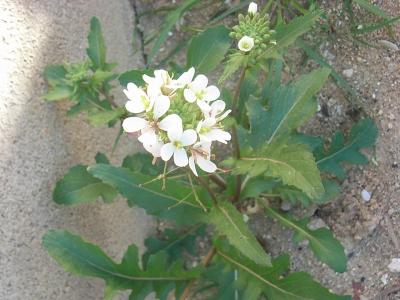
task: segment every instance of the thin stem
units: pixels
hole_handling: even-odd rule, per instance
[[[226,189],[227,185],[225,180],[222,177],[215,173],[211,174],[208,177],[221,188],[224,189]]]
[[[217,198],[214,192],[206,181],[200,177],[197,177],[199,183],[207,190],[211,197],[215,205],[217,204]]]
[[[213,246],[204,258],[202,263],[204,267],[207,267],[216,253],[216,249],[215,246]],[[196,279],[194,279],[189,282],[179,299],[180,300],[184,300],[188,299],[191,289],[196,281]]]
[[[198,202],[205,212],[207,212],[207,209],[206,208],[201,201],[198,196],[193,184],[191,175],[190,171],[187,171],[187,173],[190,185],[196,200]]]
[[[240,89],[243,82],[245,78],[245,75],[247,70],[247,66],[245,67],[244,67],[241,73],[240,77],[236,86],[234,97],[232,103],[232,116],[236,118],[238,111],[238,104],[240,93]],[[238,139],[238,135],[237,131],[236,124],[232,124],[232,140],[234,149],[234,154],[236,159],[240,159],[240,147]],[[241,191],[242,180],[241,175],[237,175],[236,178],[236,185],[235,194],[233,198],[233,202],[237,202],[239,200]]]

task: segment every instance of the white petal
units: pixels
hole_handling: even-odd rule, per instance
[[[159,123],[159,128],[165,131],[167,131],[172,128],[177,127],[182,128],[182,119],[176,114],[172,114],[167,116]]]
[[[132,113],[140,113],[144,111],[146,109],[141,101],[134,100],[136,101],[127,101],[125,105],[126,110]]]
[[[144,81],[148,84],[150,84],[154,82],[155,80],[156,79],[145,74],[142,76],[142,77]]]
[[[164,145],[163,145],[160,150],[160,154],[161,158],[165,161],[168,161],[172,156],[173,155],[176,148],[175,147],[172,143],[168,143]]]
[[[204,171],[210,173],[212,173],[216,171],[217,167],[214,163],[209,160],[202,158],[204,157],[199,156],[197,159],[197,163],[200,168]]]
[[[198,175],[195,165],[194,158],[195,157],[191,156],[188,161],[190,169],[191,169],[195,176],[199,176]]]
[[[217,100],[211,104],[211,108],[213,112],[214,115],[215,113],[214,117],[224,111],[226,106],[225,102],[222,100]]]
[[[172,127],[168,130],[167,134],[170,141],[180,141],[182,136],[183,131],[182,127],[176,126],[178,127]]]
[[[207,127],[209,128],[215,125],[216,123],[216,119],[214,118],[209,118],[205,119],[203,123],[203,127]]]
[[[211,142],[203,141],[199,142],[197,142],[193,147],[199,150],[208,157],[209,155],[210,157],[211,147]]]
[[[143,144],[144,148],[149,152],[155,157],[160,157],[161,148],[163,145],[164,144],[160,141],[158,141],[154,144]]]
[[[203,99],[208,102],[216,100],[220,95],[220,93],[219,89],[215,86],[210,86],[205,89],[205,93]]]
[[[205,75],[201,74],[197,76],[196,77],[192,83],[190,84],[191,88],[195,91],[199,91],[203,90],[207,87],[208,83],[208,79]]]
[[[208,116],[209,114],[212,109],[211,107],[207,102],[203,101],[197,101],[197,104],[203,113],[204,115]]]
[[[184,72],[177,80],[178,84],[185,85],[190,84],[192,81],[194,76],[195,70],[192,66],[188,71]]]
[[[154,103],[153,114],[154,118],[157,120],[167,112],[170,106],[170,101],[169,97],[161,95],[156,98]]]
[[[174,154],[174,161],[175,165],[179,167],[183,167],[187,165],[188,163],[188,159],[187,154],[185,149],[181,148],[182,149],[175,149]]]
[[[148,125],[148,122],[144,119],[137,117],[129,117],[125,119],[122,124],[124,131],[129,132],[136,132],[143,129],[144,128]]]
[[[161,86],[155,83],[150,83],[149,85],[148,83],[147,90],[146,88],[147,93],[150,98],[154,98],[162,94],[161,90]]]
[[[146,144],[155,144],[157,141],[157,136],[154,130],[152,129],[151,129],[142,134],[138,139],[141,143]]]
[[[204,135],[208,136],[206,137],[209,139],[213,141],[218,141],[226,144],[226,141],[229,141],[231,138],[231,136],[229,132],[224,131],[220,129],[213,129]]]
[[[244,36],[239,40],[238,45],[239,50],[244,51],[242,52],[247,52],[251,50],[254,46],[254,39],[248,36]]]
[[[226,110],[228,111],[225,111],[222,115],[217,118],[218,121],[220,121],[226,118],[228,114],[229,115],[231,112],[231,110]]]
[[[185,100],[189,102],[190,103],[191,103],[195,102],[197,98],[196,97],[195,93],[190,89],[185,89],[184,92],[184,96]]]
[[[123,91],[127,97],[128,99],[133,100],[135,96],[135,94],[138,89],[138,87],[133,83],[128,83],[127,87],[128,88],[123,90]]]
[[[185,130],[182,135],[181,140],[182,145],[185,146],[191,145],[195,143],[197,139],[197,135],[196,131],[192,129],[187,129],[189,130]]]
[[[204,121],[200,120],[197,125],[196,130],[197,132],[201,132],[200,131],[203,126],[203,122]]]

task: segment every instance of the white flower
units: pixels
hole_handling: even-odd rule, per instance
[[[248,9],[248,13],[253,14],[255,14],[257,11],[257,4],[255,2],[251,2],[249,5]]]
[[[214,118],[218,122],[224,119],[231,111],[232,110],[229,110],[225,111],[221,116],[220,114],[225,110],[225,106],[226,106],[225,102],[221,100],[217,100],[210,105],[206,103],[203,103],[200,107],[202,111],[206,118]]]
[[[183,73],[182,73],[180,77],[174,81],[174,84],[178,87],[184,87],[192,82],[195,72],[194,66],[193,68],[192,66],[189,70]]]
[[[173,83],[173,79],[172,79],[167,71],[163,70],[155,70],[154,73],[154,77],[151,77],[145,74],[142,77],[144,81],[148,84],[148,94],[153,96],[158,94],[169,95],[174,91]]]
[[[150,143],[148,144],[144,143],[143,145],[146,151],[147,151],[153,155],[153,157],[160,157],[161,153],[160,155],[161,148],[164,144],[161,140],[157,139],[155,143],[151,144]]]
[[[214,163],[210,161],[210,157],[211,143],[209,142],[198,142],[191,147],[191,151],[192,155],[189,159],[189,166],[193,173],[197,176],[198,176],[198,174],[195,165],[196,164],[204,171],[210,173],[212,173],[216,171],[217,167]]]
[[[130,112],[135,113],[140,113],[146,111],[150,111],[152,108],[154,103],[154,99],[150,98],[143,90],[139,88],[133,83],[128,83],[127,87],[128,88],[123,90],[123,91],[128,98],[129,100],[125,105],[126,109]]]
[[[183,131],[181,126],[176,126],[176,128],[171,128],[168,132],[168,137],[170,142],[166,144],[161,147],[161,157],[164,161],[168,161],[174,155],[174,161],[175,165],[179,167],[185,167],[188,163],[188,157],[186,151],[185,146],[189,146],[195,143],[197,139],[197,133],[192,129],[190,129]]]
[[[216,100],[220,96],[220,92],[217,87],[212,85],[208,87],[208,79],[205,75],[199,74],[189,85],[188,83],[188,88],[184,89],[184,99],[190,103],[197,101],[197,103],[204,101],[209,102]]]
[[[247,52],[251,50],[254,46],[254,39],[248,36],[244,36],[239,40],[238,45],[239,50],[244,51],[242,52]]]
[[[200,141],[208,141],[206,142],[218,141],[225,144],[231,139],[231,137],[230,133],[218,128],[217,124],[217,120],[214,118],[206,118],[206,119],[199,122],[197,126],[196,130],[199,135],[200,139]]]

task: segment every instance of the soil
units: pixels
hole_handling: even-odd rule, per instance
[[[292,269],[310,272],[316,279],[338,293],[353,295],[354,299],[400,299],[400,273],[390,272],[388,266],[392,258],[400,258],[400,180],[400,122],[398,101],[400,94],[400,51],[385,41],[400,45],[400,25],[394,26],[392,37],[384,29],[362,37],[368,42],[379,47],[373,47],[358,43],[349,35],[349,19],[343,14],[342,1],[328,1],[317,1],[331,22],[333,30],[328,36],[316,36],[320,43],[319,52],[324,56],[337,72],[343,75],[357,94],[357,104],[330,80],[318,96],[319,105],[323,108],[304,129],[308,132],[329,137],[338,129],[347,131],[355,121],[366,115],[374,119],[379,129],[379,138],[375,149],[366,153],[372,163],[364,166],[350,167],[347,179],[343,182],[341,195],[329,203],[318,207],[314,206],[303,209],[296,207],[291,210],[299,214],[310,216],[318,223],[322,221],[330,228],[345,247],[348,258],[348,270],[344,273],[338,274],[316,260],[305,244],[295,245],[291,242],[292,232],[284,229],[278,224],[256,213],[252,215],[250,222],[252,229],[273,255],[288,251],[292,260]],[[197,26],[205,23],[209,16],[213,14],[219,5],[213,4],[204,9],[188,12],[182,19],[178,28],[171,34],[161,52],[161,57],[170,50],[186,33],[183,25]],[[147,24],[161,24],[163,19],[159,14],[152,14],[141,18],[139,26],[146,37],[159,28],[149,28]],[[372,1],[392,16],[400,13],[400,2],[391,0]],[[165,6],[170,1],[139,1],[137,11]],[[355,15],[366,21],[377,21],[360,9],[355,9]],[[364,189],[372,194],[370,201],[364,201],[360,195]],[[306,66],[306,70],[317,66],[309,61]],[[362,106],[361,112],[354,111],[354,106]],[[184,61],[184,53],[177,56]],[[151,49],[146,45],[145,52]],[[292,67],[299,68],[299,64]]]

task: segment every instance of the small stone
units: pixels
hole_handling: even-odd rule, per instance
[[[379,40],[378,42],[379,44],[387,49],[395,51],[398,51],[399,49],[399,47],[395,44],[389,41],[385,40]]]
[[[324,221],[320,218],[314,218],[308,223],[307,227],[311,230],[315,230],[321,228],[328,228],[328,227]]]
[[[352,77],[354,72],[352,68],[348,69],[347,69],[343,71],[343,75],[348,78],[351,78]]]
[[[281,206],[281,210],[284,211],[288,211],[292,208],[292,204],[288,201],[282,201]]]
[[[369,298],[365,297],[367,296],[362,295],[361,294],[359,299],[362,300],[369,300]]]
[[[395,273],[399,273],[400,271],[400,258],[392,258],[391,262],[388,266],[389,271]]]
[[[246,224],[249,220],[249,216],[246,214],[241,215],[243,216],[243,220]]]
[[[385,273],[387,274],[384,274],[381,278],[381,282],[384,284],[382,285],[387,285],[389,276],[389,274]]]
[[[361,191],[361,196],[363,200],[363,201],[368,202],[371,200],[371,194],[365,189]]]

